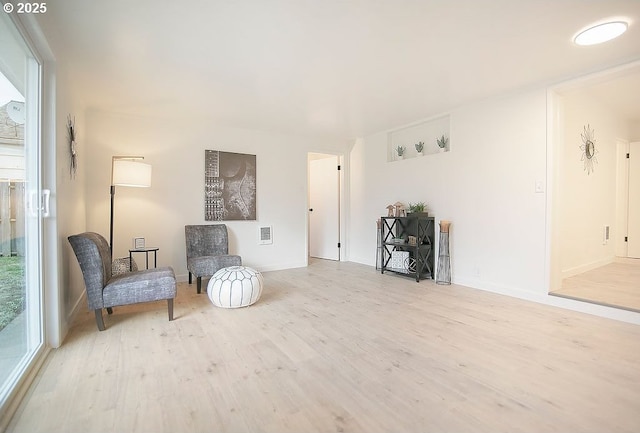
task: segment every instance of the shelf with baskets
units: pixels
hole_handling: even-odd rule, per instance
[[[380,227],[380,241],[379,249],[381,268],[381,273],[388,271],[408,276],[414,277],[418,283],[422,277],[434,279],[434,218],[423,214],[410,214],[405,217],[382,217]]]

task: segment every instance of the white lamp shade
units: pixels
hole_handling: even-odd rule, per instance
[[[112,185],[117,186],[140,187],[151,187],[151,177],[152,169],[151,165],[135,160],[119,160],[115,159],[113,163]]]

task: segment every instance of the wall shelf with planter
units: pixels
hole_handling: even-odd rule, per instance
[[[445,115],[393,130],[388,133],[387,158],[388,162],[419,157],[437,153],[446,152],[450,151],[450,115]],[[444,149],[440,149],[436,141],[443,136],[447,139],[447,143]],[[419,155],[414,145],[420,142],[424,143],[422,155]],[[405,148],[403,158],[399,158],[396,150],[399,146]]]

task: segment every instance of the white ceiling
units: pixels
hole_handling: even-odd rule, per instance
[[[60,69],[89,108],[138,114],[199,117],[209,122],[239,127],[348,140],[436,115],[479,99],[555,83],[640,59],[640,0],[202,0],[180,1],[156,0],[59,0],[48,3],[48,12],[39,18],[60,62]],[[586,26],[604,19],[622,17],[630,21],[629,31],[618,39],[599,46],[579,47],[572,43],[572,36]],[[637,119],[640,81],[628,79],[635,88],[621,92]],[[611,98],[617,87],[612,85],[604,92]]]

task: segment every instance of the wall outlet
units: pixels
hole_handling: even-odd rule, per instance
[[[535,183],[535,193],[544,193],[544,182],[540,180],[537,180]]]
[[[606,245],[608,242],[610,238],[610,227],[609,225],[605,225],[603,228],[603,245]]]

